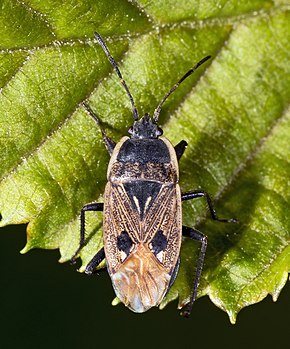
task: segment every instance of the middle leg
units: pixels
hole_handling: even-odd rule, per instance
[[[184,193],[181,194],[181,200],[183,201],[190,200],[203,197],[206,199],[207,203],[211,216],[212,219],[220,222],[233,223],[238,223],[238,220],[234,219],[219,219],[217,215],[211,199],[208,193],[204,191],[196,190],[197,191],[192,191]]]

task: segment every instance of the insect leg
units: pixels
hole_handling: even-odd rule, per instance
[[[79,247],[72,257],[70,261],[73,265],[78,254],[83,247],[85,243],[85,212],[88,211],[103,211],[103,208],[104,204],[102,203],[91,203],[93,204],[88,204],[84,206],[81,210],[80,219],[81,224],[80,227],[80,238]]]
[[[104,269],[101,269],[97,271],[95,271],[95,268],[105,259],[105,255],[104,248],[103,246],[92,259],[86,267],[85,269],[85,273],[89,275],[93,274],[94,273]]]
[[[198,190],[199,191],[192,191],[184,193],[181,194],[181,199],[182,201],[189,200],[197,198],[204,197],[206,198],[207,203],[211,216],[212,219],[217,221],[229,223],[238,223],[238,220],[234,219],[219,219],[214,208],[213,203],[208,193],[207,192]]]
[[[111,156],[115,147],[116,143],[109,137],[106,134],[102,127],[100,119],[98,117],[91,109],[87,104],[83,102],[82,104],[85,109],[94,120],[95,120],[99,127],[101,131],[103,140],[108,151]]]
[[[196,298],[198,286],[199,286],[200,279],[203,266],[205,254],[207,246],[207,238],[204,234],[197,230],[186,226],[182,226],[182,232],[183,236],[189,237],[193,240],[199,241],[201,244],[198,260],[195,278],[194,277],[193,287],[189,303],[182,309],[181,314],[182,315],[186,317],[190,315],[193,305],[194,302]]]
[[[180,159],[183,154],[185,150],[187,145],[188,145],[186,141],[183,140],[181,141],[174,147],[178,161]]]

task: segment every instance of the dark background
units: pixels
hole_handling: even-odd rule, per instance
[[[189,319],[183,319],[176,308],[176,302],[172,303],[163,310],[153,309],[143,314],[134,314],[121,305],[113,308],[110,304],[114,294],[108,275],[103,273],[97,277],[89,277],[75,271],[77,266],[58,263],[59,251],[34,250],[24,255],[19,254],[19,250],[25,246],[25,226],[11,226],[0,230],[1,286],[1,311],[0,338],[1,348],[119,348],[211,348],[289,348],[290,304],[290,282],[283,290],[277,302],[273,303],[270,296],[260,303],[243,309],[239,314],[236,325],[231,325],[226,314],[211,303],[208,297],[203,297],[195,303],[192,315]]]

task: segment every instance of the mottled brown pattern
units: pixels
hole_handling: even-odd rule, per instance
[[[137,210],[133,209],[131,202],[122,184],[114,185],[108,182],[105,191],[104,224],[104,240],[107,263],[112,273],[116,272],[122,263],[121,254],[117,247],[117,238],[123,230],[127,231],[133,242],[137,247],[137,243],[144,242],[148,247],[152,239],[158,230],[162,230],[168,241],[167,246],[164,252],[163,267],[169,274],[175,266],[180,252],[182,224],[181,221],[181,211],[180,190],[178,185],[163,185],[160,191],[149,210],[145,212],[143,221],[140,220],[140,216]]]
[[[178,164],[174,148],[166,138],[162,138],[168,149],[170,156],[170,162],[161,162],[143,159],[141,164],[137,162],[122,162],[118,160],[118,153],[122,145],[129,138],[123,138],[113,151],[108,170],[108,181],[104,195],[104,246],[108,270],[110,274],[116,294],[122,302],[135,312],[142,312],[160,303],[167,291],[173,271],[177,264],[180,252],[182,231],[181,196],[178,180]],[[133,243],[128,253],[117,247],[118,237],[123,231],[127,232]],[[154,252],[152,240],[160,229],[166,238],[166,243],[159,252]],[[136,183],[140,182],[137,186],[141,186],[141,182],[156,182],[156,186],[148,185],[149,193],[139,196],[137,189],[135,197],[134,190],[130,191],[129,188],[136,188]]]
[[[126,163],[116,162],[112,165],[109,176],[109,180],[113,182],[121,182],[129,180],[141,180],[139,179],[148,180],[152,180],[163,183],[176,183],[178,178],[177,172],[172,163],[165,164],[155,163],[148,163],[144,165],[137,163]]]

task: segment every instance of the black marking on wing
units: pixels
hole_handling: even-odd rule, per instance
[[[148,181],[134,181],[128,182],[123,184],[127,194],[131,202],[133,207],[138,211],[140,210],[140,219],[143,220],[145,213],[149,210],[157,196],[160,191],[162,184],[154,182]],[[139,201],[138,202],[139,208],[137,206],[135,200]]]
[[[117,238],[117,246],[119,250],[125,252],[126,255],[128,256],[130,252],[130,250],[133,244],[133,242],[131,238],[128,233],[129,232],[123,231],[122,232]]]
[[[158,230],[156,234],[154,236],[151,242],[152,244],[153,253],[156,255],[160,252],[165,250],[167,246],[167,239],[165,235],[163,234],[162,230]]]

